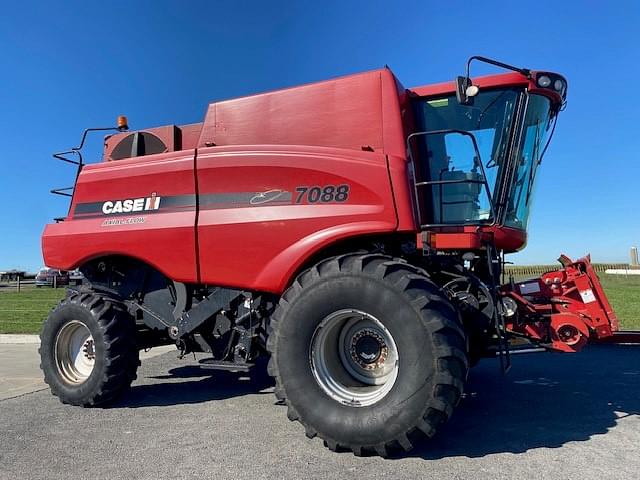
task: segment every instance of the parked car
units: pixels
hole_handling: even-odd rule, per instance
[[[43,268],[38,273],[35,278],[35,283],[36,287],[49,286],[60,286],[69,284],[69,276],[67,272],[55,269]]]
[[[83,282],[85,278],[83,274],[77,269],[76,270],[70,271],[68,272],[69,282],[70,285],[81,285]]]

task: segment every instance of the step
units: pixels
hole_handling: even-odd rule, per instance
[[[234,362],[217,360],[213,358],[206,358],[199,360],[199,362],[202,368],[217,370],[231,371],[246,372],[250,371],[254,364],[246,363],[238,363]]]

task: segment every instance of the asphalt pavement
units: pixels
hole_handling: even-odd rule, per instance
[[[249,378],[240,374],[201,371],[193,360],[177,360],[174,352],[143,360],[139,378],[127,395],[109,408],[85,409],[63,405],[45,389],[0,401],[0,479],[46,478],[171,479],[181,478],[234,479],[388,478],[487,479],[637,479],[640,471],[640,346],[593,346],[578,354],[534,354],[515,357],[512,372],[503,378],[496,360],[484,360],[472,371],[466,395],[450,423],[433,439],[407,455],[389,459],[356,457],[350,453],[334,453],[324,448],[320,439],[307,440],[300,425],[287,421],[285,408],[274,404],[271,381],[261,369]]]

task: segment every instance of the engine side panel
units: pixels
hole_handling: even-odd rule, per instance
[[[386,156],[382,154],[331,148],[294,146],[253,146],[249,147],[215,147],[199,149],[196,161],[199,193],[198,240],[201,282],[206,283],[280,293],[285,289],[293,274],[306,259],[325,246],[348,237],[394,231],[398,227]]]
[[[86,166],[79,176],[68,218],[63,222],[47,225],[42,239],[46,265],[66,270],[75,268],[91,259],[109,255],[122,255],[143,261],[173,280],[189,283],[202,283],[277,293],[284,291],[294,274],[306,260],[326,246],[348,238],[392,232],[399,228],[393,190],[406,191],[391,183],[391,176],[401,179],[403,160],[395,158],[392,175],[387,156],[381,153],[322,147],[290,146],[228,146],[186,151],[140,157]]]
[[[194,166],[195,150],[184,151],[127,159],[85,166],[78,178],[69,214],[65,221],[47,225],[42,238],[43,255],[46,265],[66,270],[73,269],[90,259],[106,255],[123,255],[139,259],[151,265],[172,279],[183,282],[197,282],[197,269],[195,239],[196,205]]]

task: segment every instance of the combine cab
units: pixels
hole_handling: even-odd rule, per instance
[[[269,357],[269,373],[275,378],[277,398],[288,406],[288,417],[303,424],[308,437],[320,436],[330,448],[385,455],[392,449],[410,449],[421,436],[432,436],[449,417],[461,397],[469,367],[484,356],[499,355],[506,371],[512,344],[525,339],[544,349],[576,352],[592,339],[610,337],[619,325],[587,258],[573,262],[562,256],[562,269],[527,282],[500,284],[505,254],[523,249],[536,175],[566,98],[567,82],[559,74],[518,68],[481,57],[473,57],[457,81],[406,89],[388,68],[209,105],[203,123],[172,125],[131,132],[124,117],[105,142],[103,162],[85,165],[81,153],[86,133],[78,147],[54,156],[78,167],[74,187],[53,191],[71,197],[69,213],[46,227],[41,241],[47,266],[65,270],[80,269],[85,279],[49,316],[42,333],[41,357],[45,378],[53,393],[66,403],[89,406],[108,402],[127,389],[137,374],[139,349],[174,343],[181,354],[206,352],[202,367],[249,372],[261,356]],[[509,72],[472,79],[468,68],[472,61],[483,61]]]

